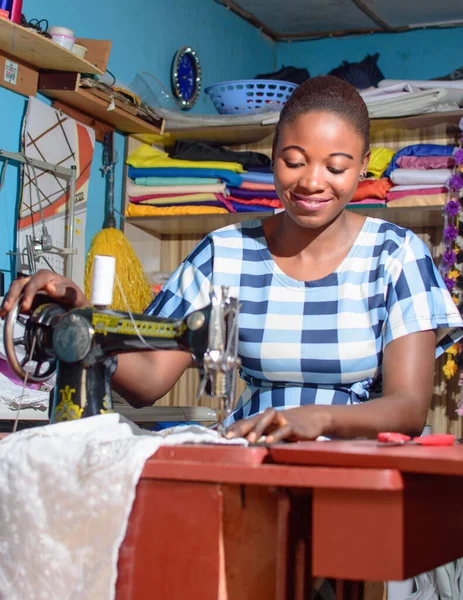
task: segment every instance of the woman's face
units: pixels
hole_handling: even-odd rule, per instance
[[[339,215],[352,198],[357,186],[360,173],[366,170],[369,156],[364,154],[364,140],[348,121],[332,113],[323,111],[314,111],[302,115],[282,127],[277,145],[274,151],[274,174],[276,190],[289,216],[297,223],[305,227],[317,228],[329,223]]]

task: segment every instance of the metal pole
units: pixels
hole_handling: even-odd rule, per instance
[[[67,248],[72,249],[74,242],[74,227],[75,205],[76,181],[76,166],[71,167],[69,208],[69,217],[68,232],[66,244]],[[70,279],[73,277],[73,254],[69,253],[66,257],[64,275]]]

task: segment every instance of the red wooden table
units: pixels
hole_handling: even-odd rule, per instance
[[[401,447],[379,447],[374,441],[314,442],[275,445],[270,447],[198,446],[163,447],[147,462],[140,481],[126,536],[119,555],[117,599],[202,600],[283,600],[310,597],[312,577],[327,577],[346,580],[397,580],[407,578],[463,556],[463,445],[435,448],[409,445]]]

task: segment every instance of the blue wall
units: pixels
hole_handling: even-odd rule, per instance
[[[304,67],[308,69],[311,76],[326,74],[345,60],[349,62],[359,62],[368,54],[379,53],[378,65],[386,79],[427,79],[441,77],[463,65],[463,55],[461,51],[463,35],[463,28],[439,30],[424,30],[394,34],[378,34],[341,38],[333,38],[314,41],[283,43],[277,44],[276,59],[277,67],[292,65],[300,68]]]
[[[110,39],[113,43],[108,68],[121,82],[129,84],[138,70],[145,70],[156,76],[166,87],[170,88],[171,63],[177,48],[190,44],[199,54],[203,75],[203,88],[219,81],[253,77],[260,71],[273,71],[275,45],[253,27],[212,0],[133,0],[129,3],[118,0],[81,0],[77,3],[60,0],[24,0],[23,12],[28,20],[46,18],[50,24],[72,28],[78,38]],[[4,187],[0,192],[0,269],[10,269],[10,260],[5,253],[14,249],[15,209],[17,201],[17,170],[9,166]],[[10,151],[18,151],[22,119],[27,99],[0,87],[0,101],[2,108],[2,127],[0,133],[0,148]],[[101,145],[97,144],[91,171],[86,237],[87,247],[94,234],[100,229],[104,219],[104,203],[105,183],[100,171],[102,151]],[[124,136],[117,135],[116,146],[120,159],[117,169],[115,186],[116,200],[121,198],[124,149]],[[202,92],[194,112],[216,113],[210,99]],[[5,285],[9,285],[10,277],[7,273]]]
[[[138,70],[145,70],[153,74],[169,88],[171,63],[176,50],[183,45],[191,45],[199,54],[203,76],[203,87],[222,80],[253,77],[259,72],[270,72],[284,65],[306,67],[312,75],[323,74],[347,60],[353,63],[362,60],[366,54],[380,52],[379,65],[386,78],[429,78],[441,76],[462,65],[460,49],[463,29],[433,30],[330,39],[316,41],[275,44],[237,16],[210,0],[133,0],[130,4],[117,0],[81,0],[78,4],[61,0],[24,0],[23,11],[27,18],[48,19],[50,24],[66,26],[74,29],[76,36],[112,40],[113,44],[108,67],[122,83],[130,83]],[[0,269],[10,269],[10,262],[6,252],[14,249],[15,209],[17,198],[17,170],[9,166],[4,186],[0,193]],[[0,137],[0,148],[12,151],[19,151],[19,136],[26,99],[0,87],[0,101],[3,115]],[[86,238],[87,245],[103,223],[105,184],[100,171],[102,148],[97,144],[91,173]],[[116,173],[116,201],[121,198],[124,148],[124,136],[117,135],[116,145],[120,158]],[[193,113],[214,113],[215,109],[203,91]]]

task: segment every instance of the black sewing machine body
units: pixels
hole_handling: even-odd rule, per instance
[[[18,306],[9,313],[5,326],[5,348],[8,360],[16,373],[31,382],[46,381],[56,372],[56,379],[50,413],[50,422],[57,422],[87,417],[113,411],[110,380],[114,366],[114,356],[121,353],[160,350],[182,350],[192,354],[201,377],[199,395],[205,392],[209,395],[219,397],[227,413],[233,401],[236,384],[236,373],[239,362],[237,355],[237,321],[239,305],[236,299],[229,297],[225,288],[221,297],[212,296],[211,304],[190,314],[184,319],[168,319],[139,314],[118,312],[105,308],[75,308],[63,306],[42,295],[37,296],[28,318],[20,315]],[[24,337],[14,337],[13,330],[18,320],[24,327]],[[19,362],[16,351],[17,345],[25,348],[25,358]],[[24,370],[30,360],[36,362],[34,372]]]

